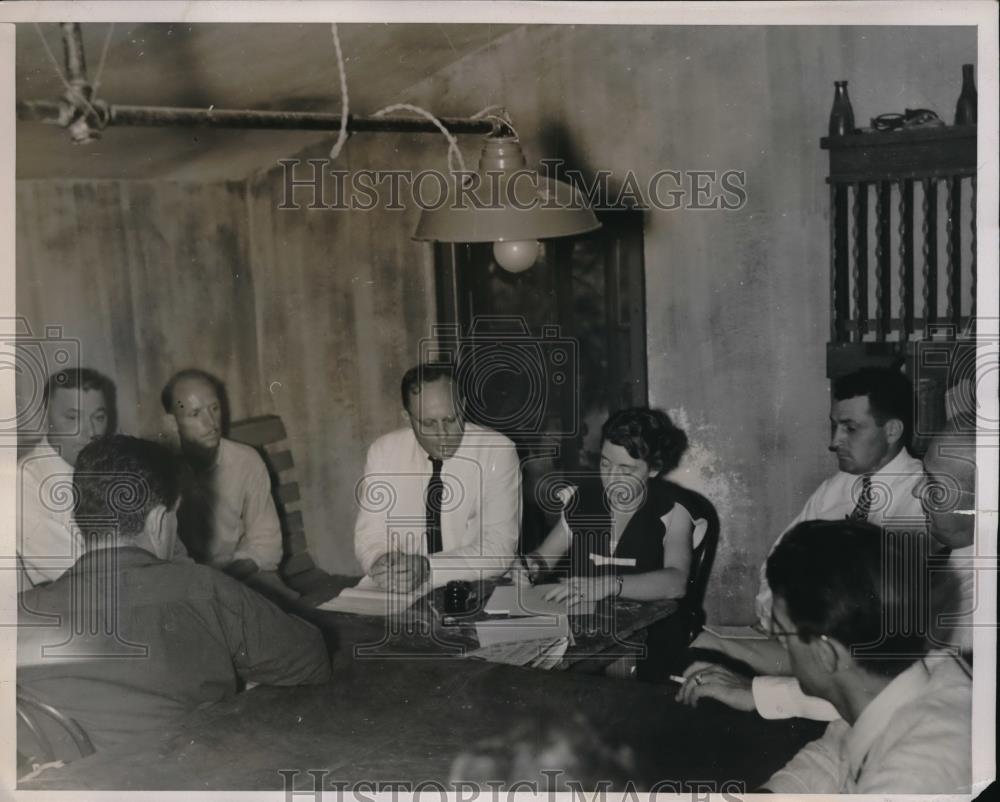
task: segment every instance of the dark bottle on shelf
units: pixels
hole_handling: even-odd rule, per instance
[[[977,92],[975,84],[972,64],[963,64],[962,69],[963,76],[962,89],[956,107],[954,125],[977,125]]]
[[[835,95],[829,121],[829,136],[834,137],[849,135],[854,133],[854,119],[853,110],[847,92],[847,81],[835,81]]]

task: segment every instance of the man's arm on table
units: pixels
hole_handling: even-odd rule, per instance
[[[233,556],[233,563],[251,559],[260,571],[276,571],[282,556],[282,539],[280,525],[271,491],[271,479],[262,460],[254,451],[254,462],[244,489],[243,514],[245,531]]]
[[[225,637],[238,674],[248,682],[280,686],[323,683],[330,679],[331,665],[322,635],[316,627],[299,618],[287,614],[253,590],[226,576],[220,576],[216,591]]]
[[[746,706],[749,698],[741,698],[739,704],[732,704],[729,699],[712,692],[712,688],[702,688],[702,695],[708,695],[739,709],[755,709],[763,718],[772,719],[796,717],[827,721],[832,721],[840,717],[834,706],[827,701],[804,693],[795,677],[791,676],[787,652],[777,639],[750,639],[722,638],[708,632],[703,632],[693,642],[691,647],[719,652],[733,659],[744,663],[757,673],[747,690],[752,696],[752,708]],[[710,663],[698,663],[694,666],[706,666]],[[711,682],[711,677],[706,675],[705,682]]]
[[[443,583],[433,578],[436,571],[447,579],[476,579],[501,574],[510,567],[516,550],[521,517],[521,471],[516,449],[511,442],[484,450],[487,458],[481,466],[481,502],[478,528],[471,541],[464,545],[430,557],[431,579],[435,585]]]

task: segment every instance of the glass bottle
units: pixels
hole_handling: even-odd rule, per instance
[[[853,111],[847,91],[847,80],[843,81],[835,81],[835,95],[829,121],[829,137],[837,137],[854,134],[854,118]]]
[[[977,92],[975,84],[972,64],[964,64],[962,67],[963,79],[961,92],[956,107],[954,125],[977,125]]]

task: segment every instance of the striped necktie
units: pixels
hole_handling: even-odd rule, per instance
[[[872,501],[872,485],[871,474],[864,474],[862,477],[862,487],[853,512],[848,516],[850,520],[863,521],[867,521],[871,509]]]

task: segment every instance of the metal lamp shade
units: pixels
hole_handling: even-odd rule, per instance
[[[542,176],[525,168],[525,160],[517,139],[512,137],[487,137],[478,169],[480,184],[475,190],[459,193],[453,185],[443,201],[423,210],[413,239],[449,242],[496,242],[537,240],[583,234],[601,227],[580,191],[570,184]]]

